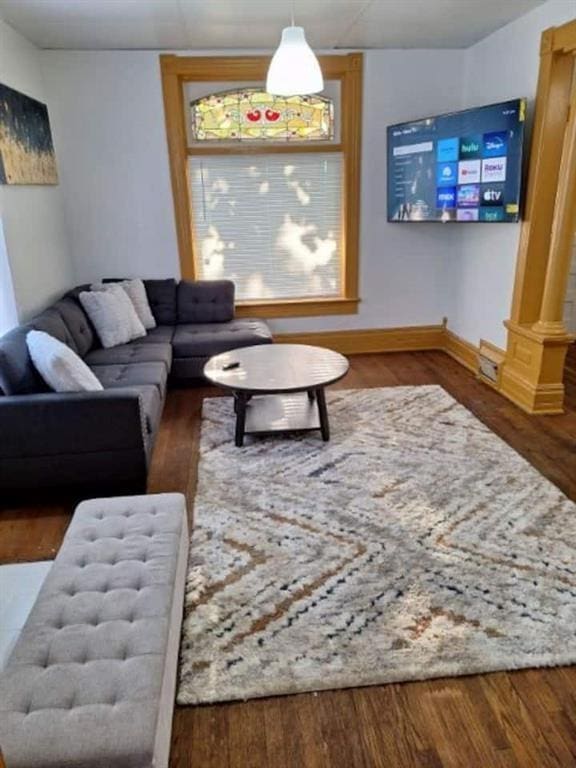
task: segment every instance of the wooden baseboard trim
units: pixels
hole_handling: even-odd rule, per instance
[[[479,373],[479,362],[478,360],[479,348],[470,342],[462,338],[447,328],[444,328],[444,351],[459,363],[475,374]]]
[[[275,341],[279,343],[307,344],[326,347],[347,355],[409,351],[443,351],[474,374],[479,375],[479,354],[480,348],[451,331],[444,325],[414,326],[380,329],[368,329],[299,333],[284,333],[275,335]],[[504,351],[487,342],[482,342],[485,347],[489,348],[491,355],[499,362],[504,358]],[[480,376],[483,381],[498,389],[498,386]]]
[[[305,333],[279,334],[275,335],[275,341],[280,343],[307,344],[326,347],[347,355],[401,351],[419,351],[440,350],[444,349],[444,325],[430,325],[393,328],[333,331]]]

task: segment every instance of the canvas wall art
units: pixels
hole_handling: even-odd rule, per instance
[[[44,104],[0,83],[0,184],[15,185],[52,185],[58,183],[57,168],[47,108]]]

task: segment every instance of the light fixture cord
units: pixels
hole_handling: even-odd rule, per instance
[[[295,9],[294,11],[295,5],[295,0],[291,0],[291,24],[293,28],[295,25]]]

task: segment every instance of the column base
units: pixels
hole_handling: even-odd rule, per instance
[[[564,413],[564,389],[563,380],[566,351],[574,338],[565,332],[548,335],[541,334],[535,326],[519,325],[509,321],[505,323],[508,330],[508,341],[506,355],[502,369],[500,392],[529,414],[548,415],[555,415]]]

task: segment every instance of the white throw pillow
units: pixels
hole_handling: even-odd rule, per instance
[[[148,330],[156,327],[156,322],[151,310],[145,286],[143,280],[137,279],[122,281],[120,284],[128,295],[134,306],[136,312],[145,329]]]
[[[139,318],[135,308],[127,292],[121,284],[117,283],[104,284],[104,291],[112,294],[116,296],[121,306],[124,319],[130,330],[130,340],[140,338],[146,335],[146,330]]]
[[[26,337],[26,341],[30,356],[35,367],[42,378],[51,389],[58,392],[102,391],[103,386],[83,360],[68,346],[43,331],[30,331]]]
[[[126,343],[131,340],[131,326],[126,317],[122,302],[115,293],[108,291],[86,291],[79,294],[79,300],[92,323],[103,347],[108,348]],[[124,294],[126,299],[128,295]]]

